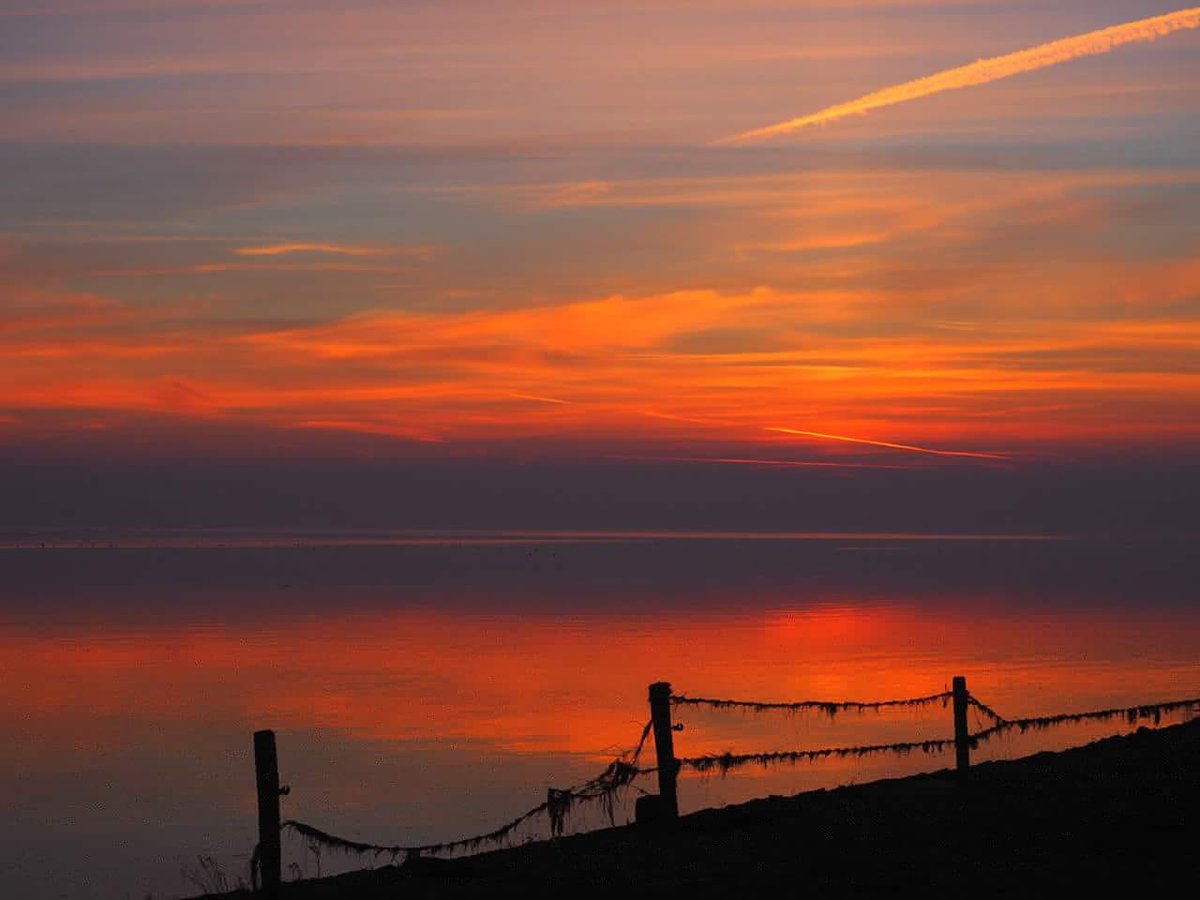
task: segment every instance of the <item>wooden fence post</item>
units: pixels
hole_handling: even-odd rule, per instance
[[[679,767],[674,755],[671,713],[671,685],[665,681],[649,685],[649,701],[656,752],[661,816],[667,820],[678,819],[677,776]]]
[[[953,699],[954,737],[956,756],[956,770],[960,781],[965,779],[970,765],[970,743],[967,720],[968,700],[969,696],[965,676],[954,676],[953,681]]]
[[[281,881],[280,792],[275,735],[273,730],[262,730],[254,733],[254,748],[257,790],[259,841],[258,856],[262,894],[269,898],[278,897]]]

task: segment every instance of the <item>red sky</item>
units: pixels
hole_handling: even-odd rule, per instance
[[[552,441],[589,456],[639,455],[921,464],[1182,450],[1196,443],[1200,349],[1195,80],[1200,34],[1187,30],[984,84],[922,97],[761,142],[714,146],[720,138],[811,113],[966,63],[1174,10],[1170,4],[895,2],[614,3],[591,9],[526,0],[504,6],[458,0],[442,4],[170,3],[1,4],[5,115],[0,126],[0,161],[14,177],[0,191],[0,442],[86,445],[100,431],[135,456],[151,453],[145,435],[184,424],[199,455],[231,433],[275,430],[296,446],[327,447],[329,433],[370,434],[454,453]]]

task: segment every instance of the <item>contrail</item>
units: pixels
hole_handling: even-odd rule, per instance
[[[506,395],[513,398],[558,405],[576,405],[573,401],[544,396],[513,392],[507,392]]]
[[[942,450],[882,441],[779,427],[767,427],[766,431],[848,443],[860,444],[885,448],[943,456],[1001,460],[1006,460],[1010,458],[1001,454],[977,452]]]
[[[813,468],[913,470],[913,465],[858,463],[823,461],[810,461],[723,457],[654,456],[614,455],[606,458],[629,461],[666,462],[743,465],[767,468]]]
[[[1166,14],[1118,25],[1055,41],[1001,56],[986,59],[874,92],[852,101],[830,107],[815,113],[726,138],[718,143],[738,143],[773,137],[849,116],[951,90],[979,85],[1088,56],[1103,54],[1125,44],[1151,41],[1174,32],[1200,27],[1200,7],[1193,7]]]

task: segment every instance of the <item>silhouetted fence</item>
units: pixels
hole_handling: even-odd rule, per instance
[[[290,790],[279,785],[274,732],[266,730],[254,733],[259,809],[259,842],[252,859],[252,881],[267,896],[275,896],[281,883],[280,832],[290,830],[311,842],[348,853],[388,858],[393,862],[423,855],[469,852],[504,843],[526,822],[545,814],[553,837],[563,834],[569,813],[580,804],[597,803],[614,825],[616,798],[629,788],[639,792],[634,819],[641,825],[666,824],[678,818],[678,777],[681,770],[724,773],[748,765],[796,764],[829,758],[862,757],[881,754],[907,755],[917,751],[931,755],[954,749],[956,773],[960,782],[966,779],[972,750],[996,736],[1013,731],[1023,733],[1078,722],[1123,720],[1130,725],[1149,719],[1157,726],[1166,714],[1200,708],[1200,698],[1008,720],[968,691],[965,677],[956,676],[949,691],[912,698],[868,702],[808,700],[791,702],[769,702],[674,695],[668,682],[653,683],[649,690],[650,717],[633,748],[621,754],[596,776],[568,789],[549,788],[546,800],[491,832],[449,842],[423,845],[385,845],[350,840],[296,820],[280,820],[279,797]],[[675,757],[674,733],[683,726],[672,721],[672,710],[681,707],[705,707],[717,710],[742,710],[756,713],[816,711],[833,720],[844,712],[860,713],[895,708],[922,708],[939,705],[952,708],[953,737],[880,744]],[[654,768],[640,768],[640,759],[650,736],[654,737],[656,764]],[[967,710],[972,707],[992,724],[976,732],[969,732]],[[651,794],[633,784],[639,776],[657,774],[658,794]]]

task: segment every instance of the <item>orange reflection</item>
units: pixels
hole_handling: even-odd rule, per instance
[[[485,616],[420,611],[251,623],[237,627],[168,629],[98,637],[92,633],[31,634],[8,628],[0,639],[10,672],[3,695],[4,715],[68,735],[83,723],[114,729],[105,740],[119,743],[122,718],[182,717],[197,728],[236,720],[243,728],[326,729],[364,741],[483,741],[503,752],[602,755],[608,747],[630,743],[645,715],[645,691],[650,681],[669,679],[680,693],[750,699],[878,699],[940,692],[953,674],[966,674],[976,694],[1011,716],[1168,699],[1195,694],[1200,668],[1189,634],[1200,614],[1187,611],[1132,615],[1094,611],[1085,615],[1011,614],[994,607],[929,610],[914,604],[870,605],[839,603],[794,610],[606,617]],[[790,739],[822,745],[871,741],[916,727],[926,737],[948,729],[948,714],[935,710],[921,716],[849,717],[832,724],[812,717]],[[703,720],[681,737],[684,753],[730,749],[729,722]],[[732,724],[769,743],[778,722],[757,720]]]

